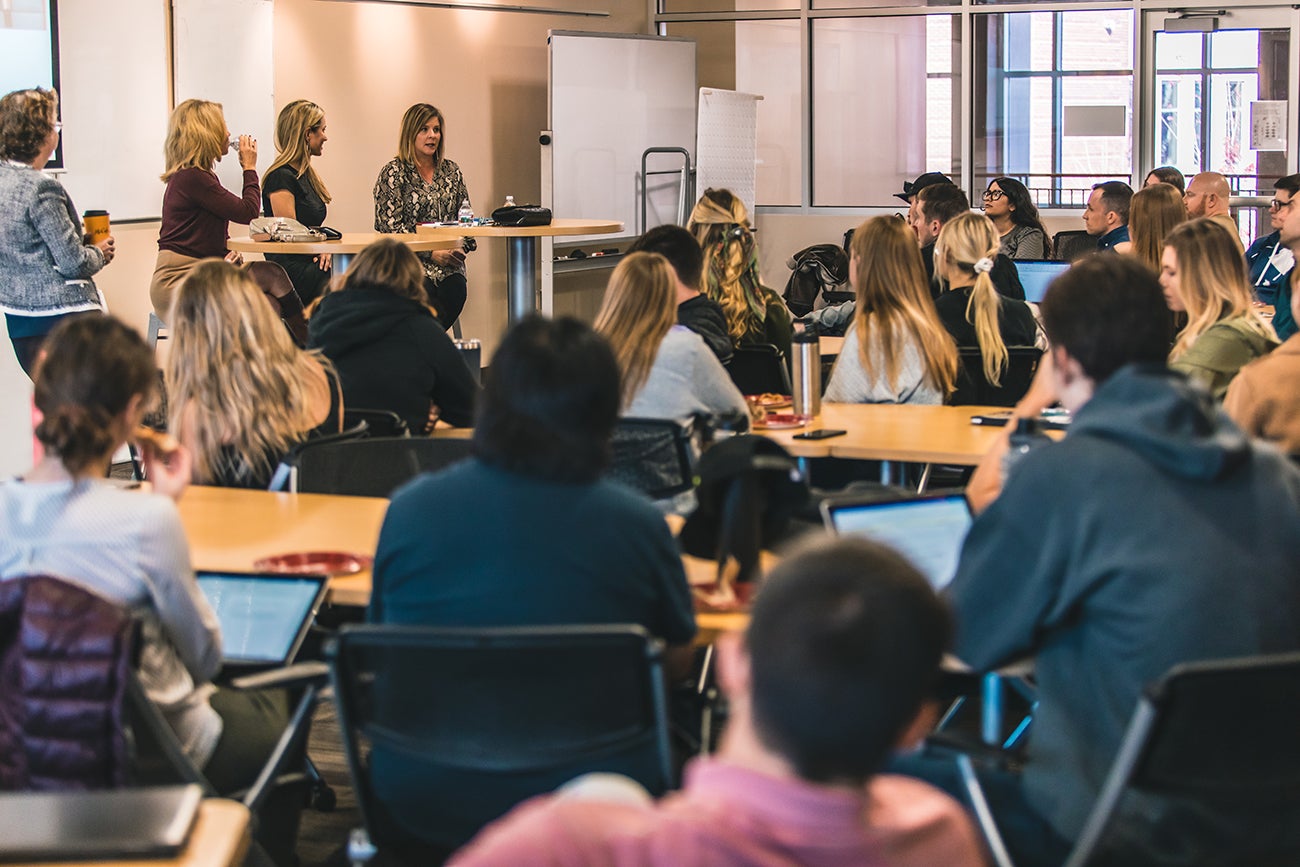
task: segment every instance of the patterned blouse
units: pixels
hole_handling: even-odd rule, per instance
[[[395,158],[381,169],[373,190],[375,205],[374,230],[383,233],[413,233],[420,222],[456,222],[461,202],[470,198],[459,167],[452,160],[442,159],[431,182],[425,182],[414,164]],[[453,273],[464,273],[464,265],[444,266],[434,262],[429,253],[419,253],[426,275],[436,282]]]

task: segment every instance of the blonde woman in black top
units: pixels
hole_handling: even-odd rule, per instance
[[[330,192],[311,164],[312,157],[320,156],[327,141],[325,113],[316,103],[300,98],[286,105],[278,116],[275,136],[278,153],[263,178],[263,209],[266,216],[289,218],[310,227],[321,226],[325,221]],[[311,255],[266,254],[266,258],[283,266],[304,305],[320,296],[331,275],[331,258],[329,254]]]

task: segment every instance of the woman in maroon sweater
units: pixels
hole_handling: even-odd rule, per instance
[[[158,258],[150,289],[151,302],[159,319],[168,320],[174,288],[199,259],[224,257],[237,264],[243,261],[237,253],[227,253],[228,222],[247,224],[260,214],[261,197],[257,168],[257,140],[244,134],[239,137],[238,157],[243,171],[242,198],[224,189],[212,168],[229,150],[231,136],[220,104],[191,98],[178,105],[170,117],[165,145],[166,169],[161,178],[167,184],[163,199]]]

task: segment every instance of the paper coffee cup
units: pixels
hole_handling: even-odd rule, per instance
[[[110,235],[110,221],[109,212],[105,210],[86,210],[83,215],[84,228],[90,244],[97,244]]]

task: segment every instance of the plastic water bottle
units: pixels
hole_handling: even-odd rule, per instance
[[[507,208],[516,207],[516,203],[512,195],[508,195],[505,197],[505,201],[502,207]]]
[[[793,334],[792,348],[793,410],[795,415],[805,419],[812,419],[820,414],[821,382],[821,365],[819,336],[815,331],[804,329]]]
[[[464,199],[458,212],[458,222],[463,225],[469,225],[473,223],[474,219],[474,213],[472,208],[468,199]]]
[[[1032,450],[1051,441],[1042,431],[1037,418],[1019,418],[1010,437],[1010,445],[1002,460],[1002,479],[1005,484],[1015,466]]]

